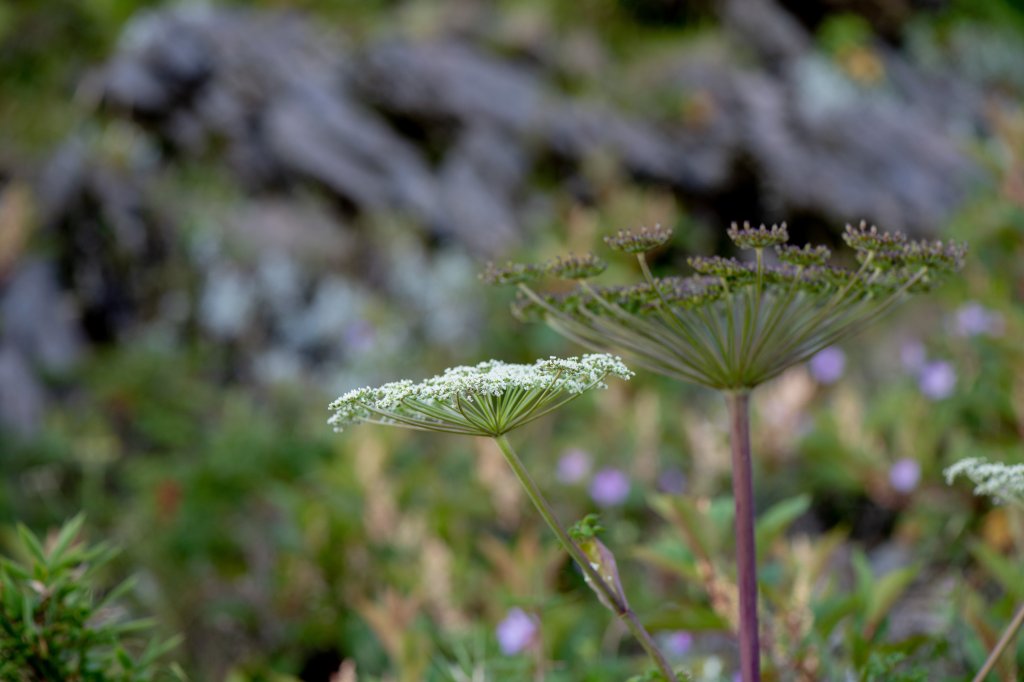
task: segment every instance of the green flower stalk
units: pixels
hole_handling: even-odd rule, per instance
[[[350,391],[330,404],[333,415],[329,421],[337,431],[356,423],[373,423],[419,430],[492,438],[538,511],[565,549],[581,568],[588,584],[598,594],[600,601],[619,617],[645,650],[666,679],[673,682],[677,679],[664,656],[629,605],[614,573],[614,559],[606,547],[603,554],[591,556],[593,542],[581,543],[573,539],[556,517],[551,506],[506,437],[508,432],[549,413],[592,389],[606,387],[605,378],[612,377],[628,380],[634,374],[616,357],[605,354],[593,354],[575,358],[551,358],[527,365],[489,361],[470,367],[460,366],[418,383],[406,380]],[[518,271],[513,267],[508,270],[507,281],[517,280],[529,267]],[[583,268],[591,265],[565,260],[558,267]]]
[[[951,484],[960,476],[965,476],[975,484],[974,494],[988,496],[999,503],[1008,504],[1024,507],[1024,464],[1010,465],[999,463],[992,463],[980,458],[967,458],[956,463],[945,470],[946,482]],[[994,668],[999,659],[1016,637],[1024,622],[1024,604],[1021,604],[972,682],[983,682]]]
[[[760,680],[753,505],[749,427],[749,394],[752,389],[855,332],[887,312],[911,294],[928,290],[938,279],[961,268],[966,249],[958,243],[911,241],[900,233],[885,233],[861,223],[858,227],[847,226],[843,239],[854,250],[859,267],[849,270],[829,264],[830,250],[821,246],[789,246],[787,225],[753,227],[732,225],[727,234],[739,248],[753,253],[748,261],[715,256],[689,258],[693,274],[686,276],[654,277],[644,253],[667,243],[672,232],[659,226],[621,232],[604,240],[609,248],[635,256],[643,280],[633,285],[600,286],[587,281],[604,270],[604,264],[594,256],[578,256],[538,266],[509,263],[504,267],[491,267],[481,276],[490,283],[516,285],[519,294],[512,310],[520,319],[542,321],[565,336],[593,350],[625,353],[633,362],[663,375],[725,392],[731,417],[734,498],[736,506],[738,575],[740,594],[740,656],[743,682]],[[532,285],[545,274],[577,280],[577,287],[565,294],[545,294]]]

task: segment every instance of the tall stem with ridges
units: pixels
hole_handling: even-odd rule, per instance
[[[749,393],[744,391],[726,393],[731,431],[732,475],[735,511],[736,552],[739,598],[739,641],[741,676],[742,682],[760,682],[758,611],[758,589],[757,585],[752,466],[749,426]]]

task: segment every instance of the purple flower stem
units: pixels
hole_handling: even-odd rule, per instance
[[[756,569],[756,557],[751,450],[749,427],[749,392],[743,391],[726,393],[731,428],[732,478],[734,495],[736,538],[736,552],[739,598],[739,641],[741,678],[743,682],[760,682],[758,611],[758,591]]]
[[[563,546],[588,578],[594,589],[600,590],[616,614],[637,640],[668,682],[679,681],[664,655],[637,616],[620,595],[616,593],[557,519],[553,509],[505,436],[501,435],[494,438],[506,460],[537,510]]]

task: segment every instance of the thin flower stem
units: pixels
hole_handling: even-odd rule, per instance
[[[494,438],[502,453],[537,510],[563,546],[584,572],[592,586],[600,592],[614,608],[615,612],[638,641],[658,668],[669,682],[678,682],[678,678],[649,633],[632,610],[600,574],[582,550],[572,539],[557,519],[552,508],[546,499],[505,436],[501,435]]]
[[[973,682],[983,682],[987,676],[993,669],[1001,656],[1009,645],[1013,640],[1024,622],[1024,604],[1022,604],[996,644],[985,663],[973,679]]]
[[[749,428],[749,393],[744,391],[726,393],[731,428],[732,474],[734,497],[736,537],[736,554],[739,596],[739,639],[741,678],[743,682],[760,682],[758,611],[758,588],[757,583],[751,451]]]

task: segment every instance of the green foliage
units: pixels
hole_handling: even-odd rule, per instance
[[[18,525],[19,553],[27,559],[24,563],[7,558],[0,559],[0,678],[14,682],[144,682],[172,678],[171,669],[159,663],[159,659],[178,645],[180,638],[156,639],[150,633],[154,623],[148,619],[126,619],[118,600],[134,587],[129,580],[98,597],[99,572],[115,553],[107,544],[85,545],[79,536],[85,517],[79,515],[65,524],[57,535],[46,543],[23,526]]]

